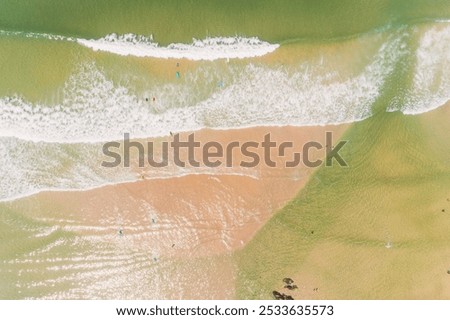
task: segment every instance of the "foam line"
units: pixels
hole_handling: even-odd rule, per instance
[[[278,48],[279,44],[271,44],[254,37],[250,38],[240,37],[225,37],[207,38],[203,40],[194,39],[191,44],[175,43],[171,44],[166,47],[162,47],[153,41],[152,37],[145,37],[132,34],[119,35],[115,34],[111,34],[96,40],[77,39],[77,43],[97,51],[103,51],[125,56],[130,55],[140,57],[148,57],[169,59],[210,60],[224,59],[247,58],[261,56],[272,52]]]
[[[167,59],[187,59],[197,61],[201,60],[236,59],[250,58],[265,55],[274,51],[280,46],[277,44],[273,44],[263,41],[256,37],[208,37],[202,40],[194,38],[191,44],[177,43],[173,43],[163,47],[153,40],[152,36],[147,37],[142,35],[126,34],[120,35],[113,33],[99,39],[88,39],[69,37],[44,33],[13,31],[0,30],[0,36],[18,37],[74,42],[91,49],[95,51],[102,51],[124,56],[149,57]]]

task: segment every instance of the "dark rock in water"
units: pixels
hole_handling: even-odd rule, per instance
[[[283,298],[284,296],[285,295],[277,291],[273,291],[272,293],[275,299],[278,300],[284,300]]]
[[[277,291],[273,291],[272,293],[275,299],[278,300],[294,300],[292,296],[281,293]]]
[[[298,289],[298,286],[296,285],[287,284],[289,285],[285,285],[284,288],[286,288],[290,290]]]
[[[294,281],[290,278],[284,278],[283,281],[284,283],[288,284],[288,285],[293,283]]]

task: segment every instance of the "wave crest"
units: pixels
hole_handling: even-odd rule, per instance
[[[125,56],[130,55],[140,57],[148,57],[170,59],[168,58],[179,59],[202,60],[233,59],[238,58],[240,59],[261,56],[272,52],[278,48],[279,44],[271,44],[261,40],[256,37],[247,38],[243,37],[225,37],[207,38],[203,40],[193,39],[192,44],[175,43],[171,44],[166,47],[162,47],[153,41],[153,37],[147,37],[139,35],[131,34],[118,35],[113,33],[102,38],[95,40],[77,39],[77,43],[97,51],[103,51]]]

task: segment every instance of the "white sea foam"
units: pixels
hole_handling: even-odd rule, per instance
[[[96,51],[104,51],[125,56],[130,55],[139,57],[170,58],[176,59],[205,60],[230,59],[237,58],[248,58],[265,55],[277,49],[279,45],[266,42],[254,37],[250,38],[240,37],[223,37],[207,38],[203,40],[194,39],[192,44],[174,43],[164,47],[159,46],[158,43],[154,42],[152,37],[147,37],[130,34],[121,35],[111,34],[99,39],[93,40],[81,39],[77,39],[77,42]]]
[[[343,74],[329,67],[326,58],[301,64],[277,67],[254,63],[238,64],[230,63],[224,68],[218,68],[213,64],[207,63],[173,81],[152,82],[144,95],[135,91],[125,83],[118,84],[93,62],[85,63],[64,84],[62,100],[54,104],[32,103],[17,95],[0,98],[0,172],[6,187],[0,190],[0,200],[12,199],[46,190],[83,190],[110,184],[137,180],[136,174],[129,170],[100,170],[98,163],[98,153],[102,151],[100,141],[121,140],[125,132],[129,132],[132,138],[143,138],[168,135],[170,131],[177,132],[197,130],[205,127],[225,129],[267,125],[271,126],[290,125],[298,126],[336,124],[361,120],[370,116],[373,103],[379,98],[386,80],[393,73],[397,62],[405,56],[410,38],[405,38],[404,30],[387,37],[365,67],[356,72]],[[448,72],[450,60],[450,27],[442,24],[438,27],[418,29],[413,34],[418,40],[412,85],[401,101],[401,105],[391,106],[390,111],[399,110],[405,113],[420,113],[442,105],[450,96],[450,80]],[[146,101],[144,97],[156,96],[156,101]],[[176,172],[177,176],[193,172]]]
[[[208,37],[204,39],[193,39],[192,44],[178,43],[173,43],[166,46],[161,46],[153,40],[153,36],[145,36],[132,34],[132,33],[120,35],[113,33],[99,39],[86,39],[43,33],[15,31],[0,30],[0,36],[21,37],[37,39],[57,40],[61,41],[76,42],[81,45],[96,51],[102,51],[124,56],[147,57],[169,59],[186,59],[198,61],[201,60],[236,59],[250,58],[265,55],[274,51],[280,46],[277,44],[273,44],[263,41],[256,37],[243,37],[239,36],[231,37]]]
[[[192,131],[207,127],[214,128],[237,128],[267,125],[321,125],[351,122],[366,118],[371,115],[371,106],[377,98],[387,76],[392,72],[395,59],[403,40],[398,37],[391,37],[374,55],[371,63],[357,73],[349,75],[327,70],[325,65],[317,66],[315,62],[292,66],[271,67],[260,64],[249,63],[243,66],[231,64],[225,69],[218,69],[213,65],[196,69],[176,81],[152,84],[147,90],[157,96],[156,102],[147,101],[124,85],[115,84],[104,72],[92,63],[85,64],[65,83],[62,103],[52,106],[31,103],[18,96],[0,98],[0,136],[16,137],[25,140],[68,143],[109,141],[121,139],[126,131],[134,138],[142,138],[154,136],[166,136],[170,132]],[[217,85],[217,80],[223,81],[224,85]]]
[[[343,75],[338,72],[327,72],[325,64],[316,70],[313,63],[291,66],[270,67],[260,64],[228,64],[226,70],[217,68],[213,65],[201,67],[175,81],[153,84],[148,91],[157,95],[157,102],[148,101],[124,85],[117,84],[93,63],[82,64],[79,70],[70,77],[64,85],[62,101],[55,105],[33,104],[18,96],[5,97],[0,99],[0,166],[0,173],[7,188],[0,189],[0,200],[9,200],[47,190],[83,190],[106,185],[134,181],[139,178],[133,170],[104,168],[99,165],[102,141],[120,140],[125,132],[130,133],[132,138],[168,135],[170,131],[177,132],[205,128],[234,128],[264,125],[307,125],[350,122],[370,116],[371,106],[378,96],[385,78],[391,71],[390,54],[398,51],[399,41],[394,38],[380,47],[374,55],[372,63],[353,75]],[[167,174],[171,177],[186,174],[216,172],[179,170]]]
[[[244,168],[240,169],[224,169],[218,170],[214,168],[181,168],[172,166],[165,168],[155,168],[147,167],[144,171],[133,166],[129,168],[120,167],[112,168],[107,168],[100,166],[103,158],[101,144],[61,144],[25,141],[14,138],[0,138],[0,175],[2,179],[2,188],[0,188],[0,202],[10,201],[45,191],[83,191],[106,186],[139,181],[142,174],[148,179],[162,179],[179,177],[196,174],[239,175],[257,179],[259,174],[254,170]]]
[[[77,40],[76,38],[57,35],[47,33],[43,33],[29,32],[18,31],[0,30],[0,36],[15,37],[22,37],[36,39],[56,40],[73,42]]]
[[[418,46],[415,55],[414,65],[412,68],[413,80],[411,86],[407,90],[404,96],[403,103],[399,106],[392,106],[388,111],[395,111],[399,110],[406,114],[418,114],[435,109],[443,105],[450,100],[450,23],[432,26],[431,29],[428,25],[415,28],[415,35],[418,40]]]
[[[0,201],[8,201],[48,190],[78,190],[87,189],[113,183],[136,180],[136,175],[129,170],[123,170],[110,168],[106,170],[100,166],[100,158],[101,146],[91,145],[67,145],[43,143],[35,143],[14,138],[0,138],[0,175],[2,179],[2,188],[0,188]]]

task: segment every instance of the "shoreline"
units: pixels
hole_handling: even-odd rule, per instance
[[[57,188],[37,190],[26,195],[21,195],[0,200],[0,203],[6,203],[48,192],[80,192],[98,189],[103,187],[140,182],[144,174],[146,180],[170,179],[190,175],[242,175],[254,178],[259,178],[260,168],[266,168],[265,164],[261,161],[258,167],[248,168],[243,168],[238,165],[240,161],[248,158],[241,153],[233,152],[233,167],[225,167],[224,162],[219,168],[212,168],[204,166],[198,167],[178,167],[171,162],[165,168],[154,168],[146,164],[143,168],[139,167],[137,161],[138,155],[132,153],[130,168],[123,167],[123,163],[116,168],[103,168],[100,177],[108,176],[108,170],[114,170],[115,174],[122,177],[135,177],[128,180],[107,182],[87,188],[71,189]],[[334,139],[338,139],[348,125],[334,125],[332,126],[300,127],[286,126],[256,127],[241,129],[220,130],[212,129],[202,129],[198,131],[180,133],[180,140],[186,141],[189,134],[195,134],[195,139],[204,145],[205,142],[214,141],[224,146],[234,141],[240,142],[257,141],[261,143],[265,134],[270,133],[271,139],[279,144],[286,141],[293,141],[294,148],[287,150],[285,156],[281,157],[272,150],[272,157],[277,160],[289,159],[294,151],[300,151],[303,144],[308,141],[315,141],[324,142],[326,131],[337,132]],[[159,149],[162,142],[171,142],[172,136],[165,136],[161,138],[135,139],[131,140],[141,142],[146,150],[146,143],[154,142]],[[98,162],[99,167],[102,161],[107,159],[105,155],[100,155],[97,161],[88,164],[90,168]],[[277,162],[277,166],[272,171],[283,169],[283,162]],[[263,157],[263,150],[260,146],[256,151],[262,160]],[[300,170],[305,169],[303,163],[291,170]],[[195,157],[201,158],[201,148],[196,152]],[[180,152],[180,157],[186,159],[188,155]],[[60,179],[57,173],[54,179]],[[161,150],[155,149],[156,154]]]
[[[36,276],[30,280],[16,279],[23,284],[43,283],[39,275],[45,270],[46,274],[55,281],[59,290],[49,287],[40,294],[24,291],[27,298],[48,297],[83,298],[98,296],[124,298],[114,288],[118,285],[135,290],[130,296],[145,297],[201,298],[193,286],[202,287],[207,296],[221,298],[233,298],[235,294],[236,265],[230,254],[246,245],[275,212],[289,202],[306,183],[314,170],[310,168],[271,168],[262,165],[257,171],[259,178],[233,174],[189,174],[182,177],[144,180],[99,188],[87,191],[67,192],[46,192],[6,203],[0,203],[1,209],[28,223],[38,226],[19,245],[25,252],[24,257],[15,258],[16,272],[20,273],[23,268],[35,270]],[[269,128],[276,141],[292,140],[300,145],[304,141],[325,139],[325,130],[333,131],[337,137],[342,135],[349,126],[339,126],[331,128],[318,127],[310,128]],[[234,140],[243,141],[260,138],[267,132],[268,128],[222,131],[203,130],[201,134],[204,139],[225,143]],[[163,291],[148,292],[128,278],[121,268],[139,271],[143,278]],[[86,288],[81,288],[65,279],[74,278],[89,282]],[[223,271],[220,287],[216,285],[218,275],[210,269],[212,264]],[[111,282],[108,276],[108,270],[121,276],[115,281]],[[179,279],[179,284],[173,288],[166,279]],[[29,240],[37,237],[42,245],[30,245]],[[109,265],[107,270],[98,269],[94,274],[91,268]]]

